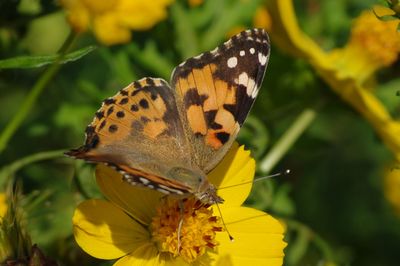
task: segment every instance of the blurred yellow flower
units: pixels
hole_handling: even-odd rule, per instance
[[[335,49],[330,52],[323,51],[314,41],[301,31],[298,25],[292,1],[288,0],[275,0],[269,1],[268,9],[272,21],[271,38],[281,49],[294,56],[307,60],[324,80],[330,85],[331,89],[360,113],[370,123],[386,145],[400,162],[400,122],[392,118],[385,107],[375,95],[371,89],[366,86],[373,76],[374,72],[395,62],[400,51],[400,34],[396,29],[398,24],[394,21],[383,21],[378,19],[372,11],[365,11],[354,21],[349,42],[344,48]]]
[[[384,177],[384,190],[385,196],[386,198],[393,207],[395,211],[399,216],[400,214],[400,169],[395,164],[394,167],[393,167],[386,169]]]
[[[233,242],[229,240],[227,233],[223,229],[220,218],[215,215],[216,211],[214,207],[206,206],[193,198],[185,199],[182,213],[176,198],[172,196],[166,196],[154,190],[132,186],[122,181],[120,174],[103,165],[99,165],[96,170],[97,181],[102,191],[109,201],[103,200],[88,200],[81,203],[77,208],[73,217],[74,236],[77,242],[84,251],[95,257],[103,259],[114,259],[121,258],[113,265],[117,266],[148,265],[188,265],[193,263],[197,265],[246,265],[250,263],[257,265],[282,265],[284,255],[283,250],[286,244],[283,240],[284,229],[281,223],[266,213],[254,209],[241,206],[247,197],[251,189],[251,183],[219,190],[219,195],[225,199],[225,203],[219,205],[229,231],[236,238]],[[226,157],[208,177],[210,181],[220,188],[251,181],[254,177],[255,163],[249,152],[235,144]],[[180,248],[178,251],[178,227],[183,214],[183,222],[180,232]]]
[[[268,11],[266,7],[262,6],[260,6],[257,10],[253,19],[253,23],[254,27],[259,28],[263,28],[267,30],[269,32],[271,28],[271,18]]]
[[[191,7],[195,7],[201,5],[203,2],[203,0],[188,0],[189,6]]]
[[[7,201],[6,203],[7,198],[5,193],[0,193],[0,219],[5,216],[6,213],[8,208]]]
[[[172,0],[154,0],[152,1],[138,0],[60,0],[61,5],[65,8],[69,22],[76,32],[82,32],[87,31],[90,27],[99,41],[107,45],[111,45],[115,44],[128,42],[131,38],[131,34],[130,30],[145,30],[150,28],[160,21],[166,18],[167,14],[166,7],[174,1]]]

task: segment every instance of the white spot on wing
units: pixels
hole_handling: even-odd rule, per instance
[[[248,96],[252,96],[253,92],[255,88],[255,81],[253,79],[249,78],[248,81],[247,85],[246,92]],[[254,98],[253,96],[252,98]]]
[[[215,54],[218,52],[218,47],[217,47],[211,51],[210,52],[210,53]]]
[[[227,60],[227,64],[229,68],[233,68],[236,67],[237,63],[238,62],[237,57],[233,57],[235,56],[231,57]]]
[[[259,52],[258,55],[258,59],[260,63],[260,64],[264,66],[266,64],[267,60],[267,56]]]
[[[243,50],[240,51],[240,56],[244,56],[245,55],[245,51]]]
[[[150,182],[148,179],[141,177],[138,179],[145,185],[149,184]]]
[[[171,193],[167,190],[161,188],[157,188],[156,190],[162,193],[166,194],[170,194]]]
[[[250,48],[250,50],[249,50],[251,54],[254,54],[255,53],[255,49],[254,48]]]
[[[248,80],[248,76],[246,72],[242,72],[239,76],[239,79],[237,81],[235,80],[237,84],[247,86]]]
[[[254,90],[258,89],[254,86],[256,85],[254,80],[248,76],[249,75],[245,72],[243,72],[239,75],[239,79],[235,79],[235,83],[246,87],[246,92],[248,96],[254,98],[255,98],[255,96],[253,97],[253,94],[257,95],[257,92],[254,92]]]
[[[255,86],[251,95],[252,98],[255,99],[258,93],[259,89],[257,86]]]

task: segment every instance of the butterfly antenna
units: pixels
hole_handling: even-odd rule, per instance
[[[286,169],[285,171],[274,174],[261,177],[259,177],[251,181],[245,182],[238,184],[222,187],[218,188],[218,190],[223,189],[234,187],[246,184],[253,183],[263,180],[269,179],[274,177],[286,175],[289,175],[291,171],[289,170],[291,169]]]
[[[219,213],[221,218],[222,223],[225,230],[226,231],[231,242],[235,241],[234,240],[233,236],[232,236],[228,230],[222,215],[222,213],[219,206],[218,202],[215,202]]]

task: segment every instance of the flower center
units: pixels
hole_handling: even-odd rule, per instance
[[[158,247],[161,252],[166,252],[170,253],[175,257],[180,256],[189,263],[194,261],[205,253],[209,249],[214,249],[218,244],[215,238],[216,232],[223,231],[219,217],[213,216],[213,212],[209,205],[205,205],[195,198],[191,198],[180,200],[166,197],[157,210],[157,214],[153,219],[151,226],[152,232],[152,239],[156,242]],[[177,238],[179,234],[180,239]]]
[[[397,26],[398,22],[394,21],[380,21],[372,11],[363,12],[356,20],[352,29],[350,43],[359,46],[361,50],[365,50],[374,61],[379,63],[383,66],[387,66],[393,63],[397,58],[397,56],[400,51],[400,35],[397,31]]]

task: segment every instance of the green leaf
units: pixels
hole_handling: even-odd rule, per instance
[[[65,55],[60,60],[60,55],[56,54],[56,55],[32,56],[21,56],[8,59],[0,60],[0,69],[24,68],[36,68],[40,67],[57,62],[59,59],[62,64],[75,61],[79,59],[97,48],[94,46],[90,46],[83,48]]]
[[[194,27],[191,22],[190,18],[185,9],[178,3],[177,3],[171,7],[171,15],[173,19],[175,25],[176,39],[176,46],[179,51],[181,55],[182,59],[185,59],[196,55],[199,51],[198,42]]]
[[[305,227],[297,227],[297,235],[296,239],[292,240],[290,251],[285,258],[285,261],[286,259],[288,265],[299,265],[300,260],[303,258],[306,253],[312,237],[312,232]]]
[[[246,121],[246,122],[240,132],[238,138],[240,143],[245,143],[247,148],[250,148],[255,158],[260,158],[264,153],[269,143],[269,134],[268,130],[261,120],[254,116],[249,116]]]
[[[261,4],[262,0],[255,0],[253,1],[234,1],[231,6],[223,7],[225,12],[218,13],[218,17],[216,17],[214,23],[210,26],[208,31],[206,31],[201,39],[201,50],[210,50],[217,46],[226,35],[234,26],[241,25],[246,21],[251,20],[255,13],[257,8]]]
[[[137,44],[133,42],[126,47],[128,54],[132,57],[134,61],[140,63],[144,67],[153,72],[154,75],[161,77],[168,80],[174,67],[174,65],[165,57],[162,54],[157,48],[156,43],[150,40],[146,42],[144,49],[140,49]]]

